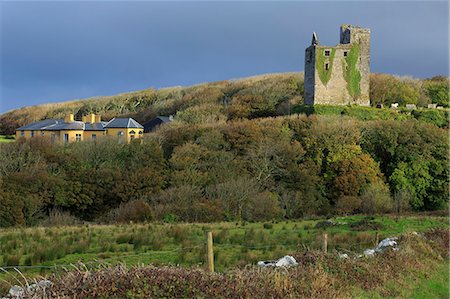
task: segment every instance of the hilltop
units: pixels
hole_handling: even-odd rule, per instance
[[[180,119],[191,123],[224,121],[233,119],[254,118],[289,114],[293,112],[302,112],[303,96],[303,73],[279,73],[261,75],[252,77],[200,84],[187,87],[172,87],[160,89],[152,88],[109,96],[103,96],[65,102],[46,104],[21,108],[0,115],[0,134],[8,135],[13,134],[16,128],[31,122],[49,118],[60,118],[69,113],[75,114],[77,118],[89,113],[101,114],[103,119],[107,120],[117,116],[132,117],[142,123],[158,115],[176,115]],[[372,74],[370,78],[370,94],[372,105],[383,104],[386,108],[392,103],[397,102],[402,106],[408,103],[424,107],[431,102],[448,108],[449,78],[440,76],[422,80],[383,74]],[[445,115],[439,112],[425,118],[432,119],[439,118],[437,125],[441,127],[447,124]]]

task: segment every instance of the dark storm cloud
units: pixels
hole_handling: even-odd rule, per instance
[[[339,41],[338,28],[341,23],[356,24],[372,28],[372,71],[420,77],[428,77],[440,74],[448,75],[448,2],[217,2],[64,2],[1,2],[1,97],[0,113],[18,107],[40,103],[111,94],[150,87],[182,85],[241,77],[263,73],[297,71],[303,70],[304,49],[309,45],[313,31],[317,32],[321,43],[333,45]]]

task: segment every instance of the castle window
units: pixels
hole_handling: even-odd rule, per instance
[[[76,142],[80,142],[81,140],[81,134],[76,134]]]
[[[343,54],[344,57],[347,57],[348,52],[346,51],[344,51]]]
[[[329,64],[327,63],[325,63],[325,70],[329,70]]]
[[[324,54],[325,52],[325,56],[328,56],[326,57],[330,56],[330,50],[325,50]]]

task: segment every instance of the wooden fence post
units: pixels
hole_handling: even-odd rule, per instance
[[[323,236],[323,242],[322,247],[324,252],[325,252],[326,254],[327,250],[328,237],[327,233],[324,233]]]
[[[209,272],[214,272],[214,262],[213,243],[213,238],[211,230],[206,233],[207,237],[207,260],[208,268]]]

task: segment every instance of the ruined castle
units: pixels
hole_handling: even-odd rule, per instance
[[[317,104],[336,105],[355,105],[370,106],[369,91],[370,59],[370,30],[365,28],[345,24],[340,27],[340,43],[334,47],[328,46],[320,45],[316,33],[313,33],[312,44],[305,51],[304,103],[311,105]]]

